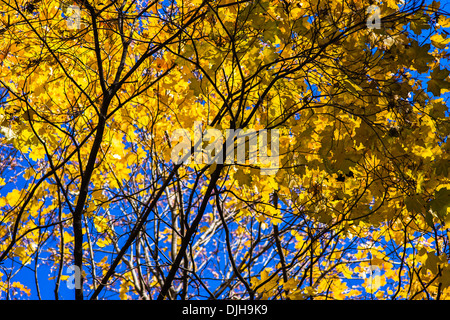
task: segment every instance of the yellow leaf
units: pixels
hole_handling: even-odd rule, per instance
[[[303,12],[304,10],[300,8],[295,7],[297,8],[292,9],[290,13],[293,19],[297,19],[301,17],[303,14]]]
[[[376,257],[373,257],[370,262],[372,266],[373,265],[377,265],[380,266],[384,264],[384,260],[380,259]]]
[[[267,214],[271,219],[273,224],[276,225],[281,222],[282,215],[280,210],[271,206],[267,206]]]
[[[25,248],[23,247],[17,247],[14,251],[15,256],[19,257],[22,263],[24,264],[28,264],[30,262],[29,257]]]
[[[283,284],[283,289],[285,290],[289,290],[296,289],[298,284],[298,281],[296,279],[292,278],[290,278],[287,282]]]
[[[36,146],[38,147],[33,147],[30,153],[29,154],[30,159],[34,160],[32,161],[38,161],[36,160],[42,159],[44,158],[46,154],[45,149],[43,146]]]
[[[64,238],[64,242],[67,243],[72,242],[74,238],[72,235],[65,231],[64,232],[63,236]]]
[[[106,256],[102,258],[102,260],[98,263],[97,264],[98,266],[102,266],[105,265],[108,259],[108,256]]]
[[[309,296],[313,296],[316,295],[316,291],[313,287],[309,286],[305,288],[304,291],[305,295]]]
[[[31,295],[31,290],[26,288],[24,285],[18,282],[13,282],[11,286],[15,288],[17,288],[24,292],[29,296]]]
[[[445,39],[441,34],[436,34],[432,36],[431,35],[430,39],[433,45],[438,48],[443,50],[450,41],[450,37],[449,39]]]
[[[31,167],[27,169],[26,169],[25,173],[23,177],[27,180],[34,176],[36,173],[32,167]]]
[[[110,244],[111,242],[107,239],[98,239],[96,243],[100,248],[104,247]]]
[[[445,17],[444,15],[440,15],[438,19],[438,22],[441,27],[446,28],[450,27],[450,18]]]
[[[108,229],[107,220],[107,219],[103,217],[95,216],[94,219],[94,223],[96,230],[100,233],[102,233]]]
[[[347,79],[343,81],[348,90],[354,94],[358,94],[356,93],[363,90],[357,85],[351,81]]]
[[[119,296],[121,300],[126,300],[128,299],[128,295],[126,294],[129,290],[129,288],[128,281],[125,281],[121,283],[119,292]]]
[[[21,197],[21,193],[20,191],[15,189],[16,190],[14,190],[10,192],[6,195],[6,202],[11,206],[15,206],[18,202]]]

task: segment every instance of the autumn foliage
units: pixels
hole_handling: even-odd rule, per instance
[[[450,90],[449,68],[450,18],[439,2],[340,0],[165,0],[77,0],[72,3],[49,0],[0,0],[0,298],[161,299],[450,299],[450,229],[449,127],[447,102]],[[264,166],[249,155],[246,163],[175,163],[171,153],[178,141],[171,138],[177,129],[203,133],[206,129],[279,130],[279,164],[273,174],[260,174]],[[81,287],[67,294],[69,266],[81,268]],[[370,4],[379,7],[381,29],[368,26]],[[74,14],[80,14],[77,27],[67,28]]]

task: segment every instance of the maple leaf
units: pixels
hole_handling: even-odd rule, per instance
[[[440,15],[438,19],[438,22],[441,27],[446,28],[450,27],[450,18],[442,15]]]
[[[448,212],[448,209],[450,205],[450,190],[446,188],[441,188],[436,192],[435,197],[434,199],[430,201],[430,206],[437,214],[441,219],[443,219],[447,216]]]
[[[425,72],[429,69],[428,64],[434,61],[434,59],[432,55],[428,53],[431,47],[432,46],[428,43],[429,44],[423,44],[421,47],[419,44],[416,40],[413,40],[410,47],[406,50],[406,52],[408,56],[414,59],[414,68],[415,68],[420,72]]]
[[[419,17],[411,21],[410,26],[413,31],[416,35],[420,35],[422,32],[422,30],[430,29],[432,27],[428,24],[429,22],[429,17],[425,15],[419,15]]]
[[[440,49],[444,49],[450,41],[450,37],[449,39],[444,38],[441,34],[436,34],[432,36],[431,35],[430,39],[433,45],[438,48]]]
[[[424,207],[425,203],[419,198],[414,196],[410,197],[407,197],[405,200],[405,204],[407,208],[410,212],[417,213],[421,213],[424,211]]]
[[[438,67],[431,72],[431,80],[428,81],[428,91],[433,93],[433,95],[438,96],[442,95],[441,94],[441,90],[444,89],[449,89],[450,87],[450,82],[445,79],[449,76],[449,71],[446,69],[440,69],[440,67]]]
[[[448,107],[450,73],[444,62],[449,55],[448,16],[436,1],[423,7],[418,1],[301,1],[122,1],[26,1],[16,6],[6,1],[0,2],[0,222],[0,262],[15,270],[0,288],[29,295],[28,286],[48,287],[48,279],[28,277],[24,265],[34,261],[35,270],[49,270],[57,287],[50,289],[56,297],[142,299],[199,299],[206,296],[216,299],[385,299],[450,298],[447,253],[449,249]],[[366,8],[378,4],[382,15],[380,30],[370,29]],[[224,141],[222,136],[241,128],[253,132],[241,141]],[[212,160],[223,144],[239,154],[222,162]],[[73,293],[68,297],[62,283],[78,277]],[[81,24],[71,23],[76,6],[80,7]],[[71,277],[63,273],[66,264],[76,271]],[[191,160],[177,163],[180,153]],[[367,274],[375,266],[383,273]],[[365,281],[352,281],[364,274]]]

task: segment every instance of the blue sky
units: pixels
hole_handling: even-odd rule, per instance
[[[55,280],[48,280],[49,277],[55,277],[58,269],[53,269],[46,264],[39,266],[37,273],[39,280],[41,299],[55,299],[54,291]],[[26,285],[31,291],[31,297],[23,296],[18,298],[38,299],[35,283],[34,260],[31,263],[23,267],[19,275],[14,278],[13,281],[19,281]],[[24,179],[18,176],[14,184],[9,183],[0,188],[0,196],[4,196],[9,192],[15,188],[22,186],[26,183]],[[73,290],[68,289],[65,281],[62,281],[59,291],[59,295],[61,299],[73,299]],[[12,258],[4,261],[1,267],[6,268],[12,267],[12,272],[16,271],[19,264],[15,264]],[[425,30],[418,38],[421,43],[429,43],[429,31]],[[441,9],[449,10],[449,1],[441,1]],[[449,61],[446,59],[441,59],[441,67],[449,67]],[[216,244],[221,251],[226,251],[225,247],[223,243],[217,242]],[[103,298],[114,299],[119,299],[118,294],[108,296],[110,293]],[[6,181],[13,176],[15,172],[7,172],[5,178]],[[50,239],[47,244],[50,246],[56,246],[59,244]],[[63,275],[70,275],[66,265],[63,269]],[[355,279],[352,284],[359,285],[363,280],[357,280]],[[96,255],[96,261],[102,258],[101,252]],[[446,94],[442,96],[447,101],[450,95]],[[201,289],[201,294],[207,295],[206,291]],[[223,240],[225,234],[221,233],[220,240]],[[45,254],[41,253],[39,257],[46,258]],[[5,296],[3,292],[1,296],[4,300]],[[425,80],[426,75],[420,75]],[[390,244],[386,244],[388,250]],[[120,241],[125,241],[123,237]]]

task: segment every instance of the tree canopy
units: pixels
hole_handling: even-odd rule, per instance
[[[450,299],[449,204],[450,200],[448,122],[450,15],[438,1],[358,0],[149,0],[58,0],[0,0],[0,162],[0,298],[159,299]],[[240,141],[246,151],[244,161],[204,161],[204,152],[226,144],[227,131],[240,129],[258,138],[257,150],[251,151],[251,141]],[[192,145],[182,161],[177,161],[180,133],[186,133]],[[81,271],[73,291],[67,295],[66,285],[73,279],[67,267]],[[275,165],[262,156],[264,152],[277,160]],[[207,132],[222,133],[224,139],[208,136]],[[219,156],[218,148],[209,155]]]

